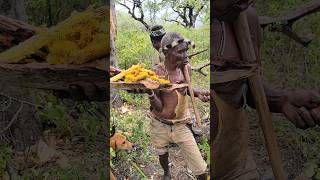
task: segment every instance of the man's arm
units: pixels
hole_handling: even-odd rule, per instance
[[[287,92],[285,91],[275,89],[269,86],[270,85],[263,84],[266,96],[270,111],[274,113],[282,113],[282,107],[285,101]],[[255,108],[256,108],[255,105],[254,98],[251,92],[250,88],[249,87],[249,91],[247,94],[247,103],[250,107]]]
[[[163,106],[162,102],[160,98],[160,94],[159,90],[158,92],[155,90],[151,90],[151,93],[148,93],[151,107],[157,111],[157,112],[161,112],[163,108]]]
[[[156,110],[156,111],[161,112],[163,108],[163,104],[161,98],[160,99],[161,92],[158,90],[150,90],[148,93],[151,107]],[[160,76],[164,74],[165,73],[162,73],[160,69],[156,66],[152,66],[154,67],[150,70],[153,70],[157,75],[161,75]]]
[[[277,90],[268,86],[264,85],[266,96],[270,111],[276,113],[283,113],[286,118],[294,124],[297,128],[305,129],[310,127],[314,127],[316,124],[320,125],[320,112],[315,111],[311,110],[319,106],[320,106],[320,96],[317,92],[310,90],[301,90],[287,91]],[[250,107],[255,108],[254,97],[249,89],[247,96],[247,103]]]

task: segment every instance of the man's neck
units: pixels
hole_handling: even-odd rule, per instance
[[[173,61],[168,60],[167,58],[164,62],[164,64],[165,68],[169,71],[174,71],[178,69],[180,69],[179,65],[175,63],[170,63]]]

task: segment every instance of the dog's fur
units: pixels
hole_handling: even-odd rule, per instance
[[[114,151],[121,150],[129,150],[133,148],[133,143],[129,142],[126,137],[119,133],[115,133],[110,139],[110,147],[112,147]],[[116,178],[111,171],[110,169],[110,179],[112,180],[116,180]]]

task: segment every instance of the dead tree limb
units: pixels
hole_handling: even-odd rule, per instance
[[[107,65],[106,64],[106,60],[97,60],[93,62],[81,65],[50,65],[46,63],[38,63],[16,64],[8,64],[0,63],[0,76],[2,77],[0,80],[0,84],[33,88],[41,89],[52,90],[60,92],[67,92],[70,96],[74,96],[78,99],[83,99],[97,101],[105,101],[107,93],[107,68],[103,66]]]
[[[193,28],[195,27],[195,23],[202,10],[204,9],[208,1],[200,1],[199,7],[196,7],[195,5],[188,3],[181,4],[176,6],[175,4],[178,3],[175,1],[170,2],[172,3],[171,9],[178,15],[176,18],[172,19],[165,19],[165,21],[172,22],[176,22],[186,28]]]
[[[18,102],[32,106],[40,108],[45,108],[41,105],[39,105],[26,101],[13,97],[12,97],[1,92],[0,91],[0,96],[2,96],[8,98],[9,100],[13,100]]]
[[[0,15],[0,52],[1,52],[27,39],[33,35],[36,29],[36,28],[31,25],[28,24],[18,20],[9,18],[5,16]]]
[[[124,7],[128,10],[128,12],[131,16],[133,18],[143,24],[147,31],[148,30],[150,29],[150,25],[145,21],[144,17],[144,13],[142,3],[144,1],[139,0],[135,0],[131,1],[127,0],[123,0],[123,2],[119,1],[117,1],[118,4]],[[126,4],[127,2],[132,3],[132,8],[131,8]],[[136,13],[136,9],[138,9],[140,15],[139,17]]]
[[[210,65],[210,61],[208,61],[204,63],[199,65],[200,66],[194,67],[192,67],[192,71],[193,70],[200,73],[201,74],[205,76],[207,76],[207,74],[202,71],[202,69]]]
[[[186,27],[184,24],[177,20],[178,18],[178,17],[174,19],[169,19],[165,18],[164,21],[170,22],[174,22],[178,24],[176,25],[182,25],[180,26]]]
[[[284,33],[284,34],[293,39],[304,46],[307,47],[312,40],[312,39],[306,37],[302,37],[292,30],[292,27],[295,22],[301,18],[302,18],[313,13],[319,12],[320,10],[320,1],[318,0],[314,0],[312,1],[307,3],[292,11],[286,13],[280,16],[276,17],[261,16],[259,17],[260,25],[263,28],[269,26],[271,31],[276,31]]]
[[[10,128],[13,124],[14,122],[18,117],[20,113],[23,108],[23,104],[25,103],[21,102],[20,105],[19,109],[18,110],[14,115],[6,127],[2,130],[0,130],[0,135],[4,134],[9,128],[10,130]]]

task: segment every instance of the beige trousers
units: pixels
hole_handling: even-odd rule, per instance
[[[205,173],[207,165],[205,161],[204,161],[202,157],[199,149],[191,131],[186,124],[181,124],[167,125],[158,121],[158,120],[152,118],[150,123],[151,135],[151,141],[157,151],[158,155],[162,155],[168,152],[168,145],[171,143],[176,143],[180,148],[187,163],[188,167],[193,173],[195,175],[199,175]]]
[[[249,131],[248,124],[248,120],[245,116],[244,107],[237,109],[226,103],[216,94],[214,98],[217,107],[218,113],[218,125],[217,132],[213,132],[216,136],[211,147],[213,154],[213,176],[212,174],[213,179],[224,180],[258,180],[259,178],[255,162],[254,161],[252,155],[249,151],[248,146]]]

